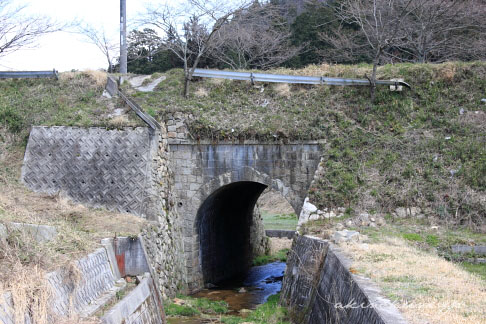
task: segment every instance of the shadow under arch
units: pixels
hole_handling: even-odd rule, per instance
[[[298,215],[302,206],[304,197],[300,197],[290,186],[280,179],[272,177],[251,167],[243,167],[237,172],[229,172],[216,176],[197,188],[187,204],[186,211],[194,216],[192,223],[191,237],[184,243],[190,252],[188,262],[188,273],[196,278],[192,283],[191,292],[197,292],[206,282],[215,284],[247,273],[252,261],[250,235],[253,212],[256,202],[264,190],[268,187],[280,193],[290,204]]]
[[[229,279],[245,275],[250,267],[252,260],[252,248],[250,240],[250,234],[253,218],[253,211],[257,200],[267,185],[258,182],[246,181],[240,181],[225,185],[215,191],[205,199],[198,211],[196,225],[199,238],[200,250],[200,263],[204,283],[211,283],[216,284]]]

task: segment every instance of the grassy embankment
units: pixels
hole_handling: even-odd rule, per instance
[[[167,71],[167,79],[152,93],[132,92],[136,99],[148,112],[163,120],[168,112],[181,111],[193,116],[188,122],[192,137],[219,140],[237,140],[248,138],[273,141],[324,139],[324,170],[326,176],[320,179],[310,191],[311,201],[321,207],[346,207],[351,214],[366,211],[370,213],[391,213],[397,207],[421,207],[427,215],[445,222],[461,225],[484,225],[486,217],[485,191],[486,187],[486,105],[480,101],[486,97],[486,63],[411,64],[385,65],[378,70],[380,79],[403,78],[412,85],[413,91],[390,92],[387,87],[379,87],[376,104],[370,104],[367,87],[340,87],[275,84],[258,84],[254,87],[247,82],[224,80],[202,79],[192,83],[190,98],[184,99],[180,94],[182,83],[182,70]],[[347,66],[335,66],[321,65],[296,71],[281,69],[268,72],[343,77],[362,77],[370,71],[369,65]]]
[[[296,230],[297,226],[298,219],[296,215],[292,213],[293,214],[278,214],[262,211],[263,222],[265,229],[286,230]]]

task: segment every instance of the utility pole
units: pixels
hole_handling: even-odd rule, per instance
[[[120,0],[120,73],[125,74],[127,73],[127,54],[126,31],[126,0]]]

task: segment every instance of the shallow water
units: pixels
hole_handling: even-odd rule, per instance
[[[223,286],[210,289],[205,289],[192,296],[198,298],[207,298],[211,300],[218,301],[222,300],[228,303],[230,312],[226,315],[234,315],[245,316],[244,310],[254,309],[260,304],[265,303],[269,296],[279,292],[282,284],[282,280],[286,265],[284,262],[275,262],[260,266],[252,267],[244,280],[235,281],[227,283]],[[172,318],[168,320],[170,324],[195,324],[210,323],[200,318]]]

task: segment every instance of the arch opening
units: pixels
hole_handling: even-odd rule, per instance
[[[227,280],[243,276],[248,272],[252,261],[252,248],[250,240],[250,235],[255,204],[261,194],[267,186],[259,182],[241,181],[228,184],[218,189],[208,196],[201,205],[197,213],[197,231],[199,236],[200,252],[200,262],[204,283],[210,283],[217,284]]]

